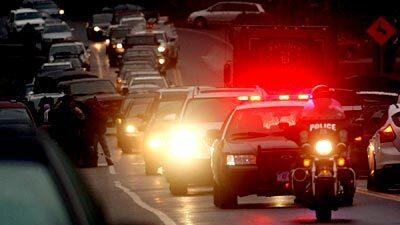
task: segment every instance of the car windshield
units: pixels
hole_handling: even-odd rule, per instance
[[[189,101],[185,110],[183,117],[183,122],[195,123],[210,122],[223,122],[228,115],[240,102],[235,98],[206,98],[202,99],[193,99]]]
[[[71,65],[66,64],[64,65],[44,65],[41,71],[50,71],[61,70],[70,69],[71,67]]]
[[[81,53],[79,46],[75,45],[61,45],[57,46],[53,46],[50,48],[49,55],[54,55],[58,54],[67,53],[73,55],[77,55]]]
[[[129,34],[131,29],[112,29],[110,32],[110,34],[111,38],[120,39],[125,38],[127,34]]]
[[[55,33],[70,32],[70,28],[66,25],[60,24],[61,25],[57,25],[45,26],[44,29],[44,33]]]
[[[155,115],[155,121],[157,122],[161,122],[165,116],[172,115],[178,115],[180,111],[181,110],[185,100],[184,98],[180,99],[173,98],[175,99],[165,99],[160,102],[157,108]]]
[[[36,1],[34,8],[37,9],[56,9],[58,8],[56,4],[52,2],[42,1],[44,2],[39,1],[37,3]]]
[[[133,118],[138,116],[139,115],[145,115],[149,108],[151,104],[154,100],[154,98],[141,98],[133,100],[133,104],[130,109],[128,116],[128,117]]]
[[[112,19],[113,16],[114,15],[106,13],[108,14],[97,14],[93,15],[93,23],[110,23]]]
[[[28,113],[26,109],[22,108],[3,108],[1,109],[0,110],[0,122],[13,121],[30,121],[30,118]]]
[[[156,37],[151,35],[144,35],[138,36],[140,35],[136,35],[134,36],[128,36],[126,41],[128,45],[158,45],[158,42]]]
[[[58,184],[52,179],[53,173],[40,164],[26,161],[16,161],[0,160],[0,179],[3,183],[0,186],[0,196],[1,202],[0,207],[2,224],[23,225],[29,224],[52,225],[56,224],[61,225],[70,225],[74,224],[70,217],[62,195],[58,189]]]
[[[274,137],[284,135],[281,133],[285,130],[281,126],[294,126],[301,114],[303,107],[287,106],[283,106],[281,107],[277,107],[255,108],[245,109],[236,111],[228,126],[226,137],[230,139],[245,139],[270,136]]]
[[[20,13],[16,14],[15,19],[16,20],[23,20],[36,19],[41,18],[40,14],[37,12],[29,12],[25,13]]]
[[[88,81],[72,83],[71,86],[71,94],[74,95],[84,95],[103,94],[115,94],[116,92],[115,88],[111,82],[107,80],[100,80],[98,81]]]
[[[140,24],[145,24],[146,22],[147,21],[143,18],[133,18],[135,19],[128,18],[130,19],[126,18],[127,19],[123,18],[120,22],[121,25],[129,26],[133,26],[133,27]]]

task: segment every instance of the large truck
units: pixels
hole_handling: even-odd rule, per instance
[[[224,81],[226,86],[247,86],[258,85],[270,92],[273,90],[288,90],[308,88],[319,83],[330,83],[337,78],[335,69],[337,64],[336,49],[336,39],[335,34],[328,26],[285,26],[263,25],[234,25],[229,34],[233,48],[233,52],[232,61],[227,63],[224,68]]]

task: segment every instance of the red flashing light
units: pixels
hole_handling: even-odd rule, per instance
[[[237,99],[240,101],[248,101],[249,99],[249,97],[247,96],[239,96]]]
[[[290,96],[288,95],[279,95],[279,100],[284,101],[290,100]]]
[[[309,95],[307,94],[299,94],[298,96],[298,100],[308,100],[309,99]]]
[[[383,143],[387,142],[391,142],[395,140],[396,136],[393,129],[391,125],[388,125],[387,127],[379,132],[380,138],[380,142]]]
[[[257,95],[253,95],[255,96],[250,96],[250,101],[261,101],[262,100],[261,96]]]

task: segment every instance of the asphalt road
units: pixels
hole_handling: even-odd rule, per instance
[[[145,176],[143,159],[140,154],[125,155],[116,147],[115,138],[111,133],[108,138],[112,151],[112,155],[115,165],[107,167],[103,158],[99,161],[100,167],[80,170],[83,177],[103,205],[109,220],[112,224],[157,224],[173,225],[177,224],[194,225],[279,224],[316,224],[314,212],[293,203],[293,197],[276,197],[270,198],[251,196],[239,199],[240,208],[232,210],[222,210],[215,207],[212,202],[212,187],[191,187],[187,196],[174,197],[170,194],[168,184],[163,176]],[[168,71],[168,78],[176,84],[195,84],[220,86],[222,82],[222,70],[223,64],[229,57],[231,49],[226,44],[222,32],[211,32],[182,29],[178,31],[181,49],[179,62],[177,68]],[[333,219],[332,224],[400,224],[400,195],[395,193],[386,194],[367,191],[365,187],[365,181],[358,181],[358,189],[355,198],[354,206],[342,208],[333,213]],[[105,54],[103,43],[91,43],[93,71],[106,78],[115,79],[114,69],[109,68]],[[74,24],[76,36],[85,41],[85,36],[81,26]]]

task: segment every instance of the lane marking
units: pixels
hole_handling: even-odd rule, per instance
[[[223,39],[217,36],[204,32],[190,29],[184,28],[177,28],[177,30],[185,31],[187,32],[191,32],[193,33],[202,35],[207,36],[210,38],[222,43],[227,46],[233,50],[233,46],[231,45],[232,44]]]
[[[139,195],[127,188],[122,185],[121,182],[117,181],[114,181],[115,187],[119,188],[120,189],[128,195],[136,204],[150,212],[154,214],[166,225],[176,225],[176,224],[171,218],[161,211],[157,209],[152,207],[143,201],[139,196]]]
[[[368,189],[362,188],[357,188],[356,191],[357,192],[361,194],[363,194],[371,196],[385,199],[395,201],[400,202],[400,196],[390,194],[374,192],[375,191],[369,191]]]
[[[109,167],[109,172],[111,175],[115,175],[116,173],[114,166],[109,166],[108,169]]]

